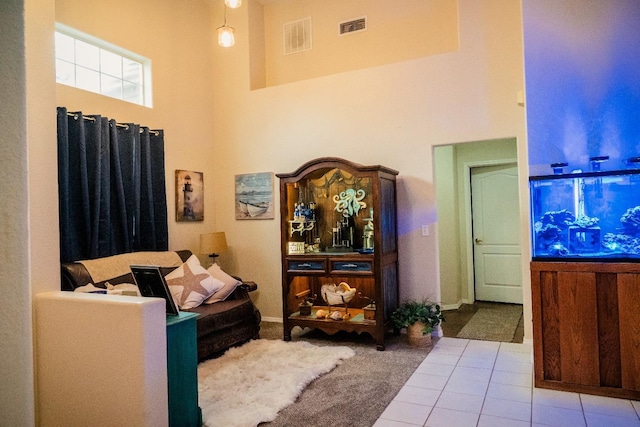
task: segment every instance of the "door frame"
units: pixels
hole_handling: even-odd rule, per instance
[[[471,183],[471,169],[478,167],[508,165],[515,164],[519,174],[520,171],[517,158],[510,159],[504,159],[464,162],[463,164],[464,168],[463,172],[464,174],[464,193],[465,201],[464,205],[465,225],[465,235],[469,237],[465,240],[465,248],[467,260],[467,290],[470,303],[476,302],[475,293],[475,264],[473,238],[472,215],[471,196],[472,198]],[[520,200],[516,201],[520,210]]]

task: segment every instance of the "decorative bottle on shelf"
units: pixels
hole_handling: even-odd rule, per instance
[[[298,220],[300,217],[300,207],[298,203],[295,203],[294,212],[294,220]]]

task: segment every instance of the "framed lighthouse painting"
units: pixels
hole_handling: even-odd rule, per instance
[[[204,220],[204,192],[203,173],[199,172],[182,170],[175,170],[176,185],[175,198],[176,222],[196,221],[200,221]]]

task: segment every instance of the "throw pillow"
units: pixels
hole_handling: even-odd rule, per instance
[[[206,299],[222,288],[225,284],[219,280],[211,276],[204,267],[201,266],[199,260],[195,255],[191,255],[188,260],[165,277],[173,298],[180,309],[188,309],[197,307]]]
[[[224,272],[215,262],[214,264],[206,270],[215,278],[223,282],[225,286],[221,288],[205,301],[206,304],[211,304],[217,302],[226,300],[229,296],[242,282]]]

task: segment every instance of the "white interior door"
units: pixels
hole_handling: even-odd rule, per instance
[[[474,247],[475,300],[479,300],[522,304],[523,299],[521,277],[521,251],[519,237],[519,197],[517,164],[471,168],[472,220]]]

